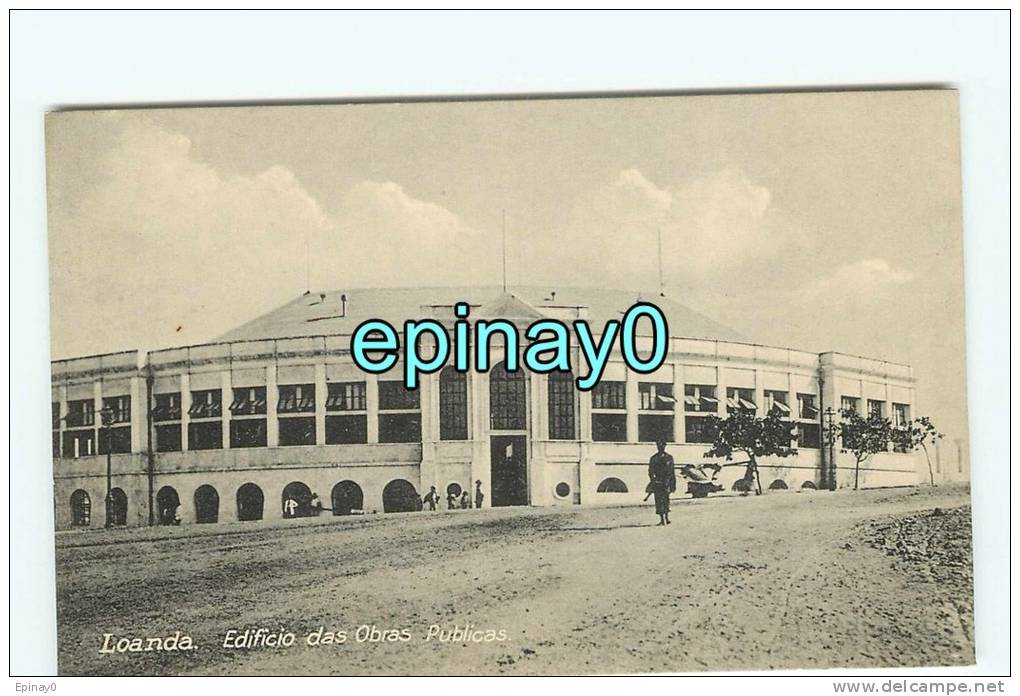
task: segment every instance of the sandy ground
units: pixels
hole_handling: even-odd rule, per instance
[[[174,528],[60,533],[57,538],[59,658],[61,674],[493,674],[557,674],[970,664],[974,659],[969,496],[965,487],[835,492],[777,492],[758,497],[674,501],[673,525],[656,528],[652,508],[512,509],[222,524]],[[99,654],[105,632],[120,638],[167,636],[179,630],[198,645],[191,651]],[[228,629],[294,632],[295,645],[283,648],[223,649]],[[479,642],[424,640],[430,625],[507,632],[505,641]],[[408,642],[358,642],[360,625],[409,631]],[[304,637],[321,626],[327,631],[347,631],[347,643],[309,647]]]

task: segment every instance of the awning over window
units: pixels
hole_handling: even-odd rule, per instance
[[[685,404],[693,406],[698,406],[701,402],[696,396],[690,395],[686,395],[684,398]]]
[[[777,410],[785,414],[790,414],[790,409],[788,405],[780,401],[777,400],[772,402],[772,408]]]
[[[756,404],[752,401],[745,399],[739,399],[739,402],[742,408],[749,410],[756,410],[757,408]]]

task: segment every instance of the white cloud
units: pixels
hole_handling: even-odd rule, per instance
[[[203,342],[261,312],[288,301],[310,285],[312,289],[350,286],[448,284],[491,281],[494,269],[477,263],[500,243],[486,238],[442,205],[416,198],[393,181],[363,181],[341,192],[335,208],[324,208],[289,169],[276,164],[251,175],[222,173],[197,156],[189,138],[142,120],[125,123],[91,181],[71,180],[54,183],[63,190],[76,191],[73,204],[51,214],[51,273],[54,355],[84,354],[128,347],[146,348]]]
[[[331,226],[318,234],[314,243],[315,270],[312,283],[323,287],[436,285],[484,282],[492,269],[479,268],[478,261],[494,243],[470,226],[459,216],[441,205],[412,196],[400,184],[390,181],[363,181],[343,192]]]
[[[851,291],[856,295],[880,293],[888,285],[902,285],[913,280],[913,274],[907,270],[894,267],[884,258],[867,258],[837,267],[833,272],[818,279],[814,288],[820,292],[843,291]]]
[[[54,354],[89,352],[120,347],[150,347],[206,340],[218,334],[237,311],[239,296],[256,306],[271,306],[300,291],[304,276],[304,233],[325,230],[332,222],[289,170],[276,165],[254,175],[223,175],[194,156],[190,139],[143,121],[127,124],[101,163],[95,181],[57,182],[64,187],[83,188],[75,206],[51,216],[51,275]],[[98,326],[84,317],[102,317]],[[117,336],[118,346],[110,345],[109,336]]]
[[[662,237],[663,274],[667,285],[676,288],[702,287],[705,283],[725,284],[729,278],[748,266],[761,265],[783,253],[786,245],[804,242],[799,231],[784,227],[772,203],[770,190],[751,181],[740,169],[724,169],[696,178],[667,185],[657,184],[636,168],[625,169],[591,196],[577,202],[563,229],[544,239],[537,237],[536,250],[529,259],[543,276],[553,278],[564,262],[563,249],[570,249],[570,263],[598,281],[634,288],[654,288],[658,282],[658,234]]]

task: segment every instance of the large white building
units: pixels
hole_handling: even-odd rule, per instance
[[[760,462],[762,484],[769,489],[829,488],[853,485],[853,458],[823,444],[823,412],[848,407],[882,414],[897,422],[913,417],[915,382],[909,366],[831,352],[820,354],[753,344],[737,333],[666,298],[652,298],[667,317],[670,337],[666,362],[652,375],[634,373],[615,352],[600,383],[591,393],[576,390],[571,376],[505,372],[496,353],[489,372],[461,374],[450,368],[425,376],[418,391],[403,389],[401,365],[379,377],[360,370],[350,357],[350,336],[360,322],[378,317],[398,326],[405,320],[433,318],[452,326],[456,301],[471,304],[471,318],[506,318],[523,328],[539,318],[586,319],[596,332],[610,319],[618,319],[638,298],[635,293],[597,289],[515,288],[512,293],[478,287],[352,290],[305,294],[208,344],[147,352],[133,351],[52,362],[53,448],[57,529],[103,525],[107,517],[107,450],[110,454],[110,518],[116,525],[160,524],[178,506],[184,524],[280,517],[287,497],[298,501],[303,515],[313,492],[332,513],[411,510],[433,485],[443,498],[482,483],[485,506],[635,503],[644,500],[648,461],[658,437],[668,440],[677,464],[706,461],[705,417],[739,410],[777,411],[795,426],[797,455]],[[874,456],[862,469],[861,486],[911,485],[927,479],[926,465],[918,455],[891,451]],[[719,475],[727,489],[744,471],[736,466]],[[573,346],[573,366],[584,365]],[[104,427],[99,416],[105,407],[109,423]]]

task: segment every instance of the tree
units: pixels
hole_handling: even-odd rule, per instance
[[[748,484],[755,481],[757,494],[761,496],[762,490],[757,464],[757,457],[772,456],[785,457],[794,453],[791,443],[791,424],[781,419],[778,413],[774,411],[763,417],[757,417],[753,411],[741,409],[723,419],[713,416],[709,418],[709,432],[713,434],[712,448],[705,453],[705,457],[722,457],[731,462],[735,453],[742,453],[748,458],[744,479]]]
[[[939,432],[928,416],[922,416],[908,422],[901,428],[896,429],[897,444],[905,449],[914,450],[921,449],[925,454],[931,486],[935,486],[932,464],[927,445],[935,445],[939,439],[944,437],[943,433]]]
[[[842,441],[841,451],[852,453],[855,458],[855,469],[854,490],[859,489],[859,476],[861,464],[874,454],[887,451],[889,444],[894,438],[890,421],[877,413],[871,413],[865,418],[853,409],[840,409],[842,420],[835,428]]]

